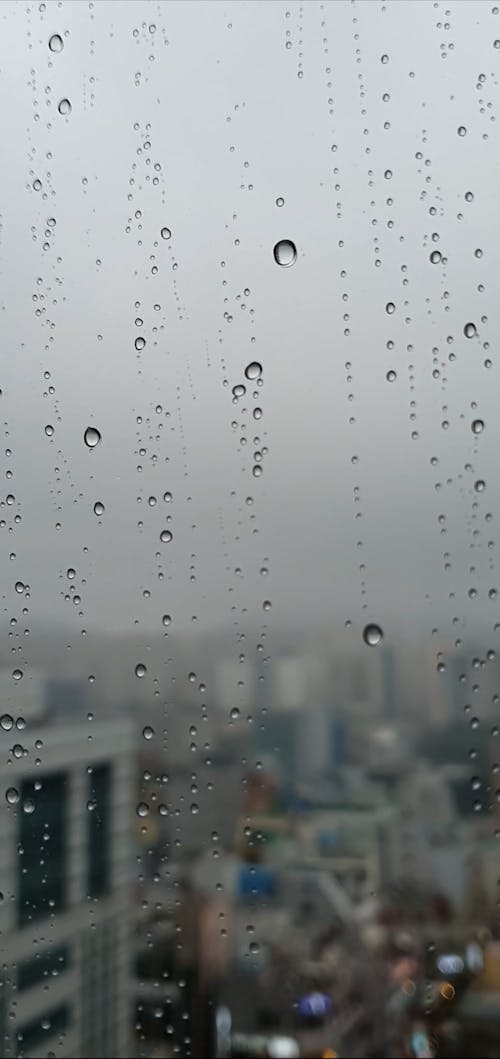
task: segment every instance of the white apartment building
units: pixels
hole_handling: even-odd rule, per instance
[[[11,714],[0,717],[0,887],[3,898],[0,903],[0,1057],[40,1056],[89,1057],[129,1057],[132,1053],[133,1016],[130,985],[133,919],[131,903],[131,829],[135,771],[133,727],[128,719],[97,722],[35,722],[19,731]]]

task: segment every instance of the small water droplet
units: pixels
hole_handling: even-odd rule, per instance
[[[172,234],[170,229],[167,227],[162,227],[161,232],[161,236],[164,240],[168,240],[170,239]]]
[[[16,581],[15,586],[15,591],[19,594],[23,593],[25,589],[25,587],[24,583],[20,581]]]
[[[15,681],[20,681],[23,676],[23,671],[17,668],[12,671],[12,676]]]
[[[30,814],[34,812],[35,808],[35,804],[33,800],[29,798],[26,798],[23,804],[23,810],[26,814]]]
[[[387,372],[386,376],[386,380],[389,382],[393,382],[396,380],[397,376],[396,371],[392,369]]]
[[[363,631],[363,638],[365,643],[370,646],[375,646],[382,642],[383,638],[383,632],[380,626],[374,623],[367,624]]]
[[[477,479],[474,484],[474,488],[476,492],[481,492],[485,490],[486,484],[484,480],[480,479]]]
[[[262,606],[264,611],[268,612],[272,608],[272,604],[270,600],[264,600]]]
[[[105,509],[105,508],[104,504],[100,501],[96,501],[93,508],[94,512],[96,516],[100,516],[104,513]]]
[[[171,531],[166,529],[163,529],[160,534],[160,539],[163,543],[167,543],[172,541],[173,537],[173,535]]]
[[[142,818],[148,815],[149,811],[149,807],[147,803],[143,802],[139,802],[137,806],[136,811],[138,816]]]
[[[52,35],[49,39],[48,45],[51,52],[56,53],[60,53],[64,47],[64,43],[62,37],[57,33]]]
[[[282,207],[284,204],[284,198],[282,197],[278,197],[276,200],[276,206],[278,207]]]
[[[154,729],[149,725],[145,725],[142,731],[143,738],[148,741],[152,739],[154,735]]]
[[[18,790],[14,787],[9,787],[6,791],[5,797],[8,804],[13,805],[17,804],[19,800],[19,794]]]
[[[136,350],[139,351],[143,350],[146,344],[146,341],[143,336],[138,336],[135,338],[134,345]]]
[[[53,436],[54,432],[54,428],[51,424],[47,424],[44,429],[46,436],[51,437]]]
[[[442,259],[442,255],[440,251],[436,249],[432,251],[430,255],[430,259],[431,263],[435,264],[440,263]]]
[[[262,371],[262,366],[259,362],[253,361],[246,366],[244,374],[246,378],[251,381],[256,380],[261,377]]]
[[[231,720],[237,720],[240,716],[240,709],[236,706],[232,708],[230,712],[230,716]]]
[[[385,307],[386,311],[387,314],[392,315],[395,311],[395,304],[392,302],[388,302]]]
[[[58,106],[58,110],[61,115],[66,116],[70,114],[72,109],[72,106],[68,98],[64,98],[60,100]]]
[[[477,435],[483,431],[485,425],[483,419],[474,419],[471,425],[472,432]]]
[[[197,803],[192,803],[190,807],[190,810],[191,814],[195,815],[199,813],[199,807]]]
[[[297,252],[295,244],[291,240],[285,239],[276,243],[273,250],[274,258],[277,264],[283,267],[289,267],[295,263],[297,256]]]
[[[466,127],[462,125],[460,126],[459,126],[457,130],[458,134],[460,137],[464,137],[466,135],[467,131]]]
[[[101,434],[99,430],[94,427],[90,426],[85,429],[84,435],[84,441],[88,448],[95,448],[101,441]]]
[[[160,815],[164,816],[168,816],[168,811],[167,807],[164,803],[160,803],[158,807],[158,811]]]
[[[467,322],[464,327],[464,333],[467,338],[470,339],[476,336],[477,332],[475,324],[472,322]]]
[[[14,722],[13,718],[9,713],[4,713],[0,718],[0,727],[5,731],[9,731],[12,729]]]
[[[162,624],[165,626],[171,625],[170,624],[172,620],[170,615],[165,613],[162,617]]]
[[[147,671],[147,667],[142,663],[138,663],[135,667],[135,673],[136,677],[141,678],[145,675]]]

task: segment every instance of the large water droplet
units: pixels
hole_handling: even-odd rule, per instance
[[[17,804],[19,800],[19,794],[18,790],[14,787],[9,787],[6,791],[5,796],[8,804],[13,805]]]
[[[165,529],[161,531],[160,535],[160,539],[163,543],[167,543],[172,541],[173,537],[172,531]]]
[[[44,429],[46,436],[51,437],[53,436],[54,432],[54,428],[51,424],[47,424]]]
[[[297,256],[297,252],[295,244],[291,240],[285,239],[277,242],[273,249],[274,258],[277,264],[284,267],[289,267],[295,263]]]
[[[162,227],[161,232],[161,237],[166,240],[170,239],[172,234],[170,229],[167,227]]]
[[[256,380],[261,377],[262,371],[262,366],[259,362],[253,361],[246,366],[244,374],[246,378],[251,381]]]
[[[144,739],[149,741],[153,738],[154,734],[154,730],[150,725],[146,725],[143,729],[142,734]]]
[[[435,264],[440,263],[442,259],[442,255],[440,251],[436,249],[432,251],[430,255],[430,259],[431,263]]]
[[[23,811],[27,814],[32,814],[35,810],[35,804],[33,800],[29,798],[26,798],[23,804]]]
[[[21,669],[15,668],[12,673],[13,680],[17,681],[21,680],[23,676],[23,673]]]
[[[383,640],[383,632],[380,626],[374,623],[367,624],[363,631],[363,638],[365,643],[370,646],[376,646]]]
[[[464,327],[464,333],[466,337],[470,339],[476,336],[477,332],[475,324],[472,322],[467,322]]]
[[[58,110],[61,115],[65,116],[71,114],[72,106],[68,98],[64,98],[60,100],[58,106]]]
[[[165,627],[166,626],[170,625],[171,621],[172,620],[170,615],[166,614],[164,614],[162,618],[162,623]]]
[[[146,344],[146,340],[141,336],[137,336],[134,343],[136,351],[140,351],[143,350]]]
[[[136,677],[141,678],[146,674],[147,670],[146,666],[142,663],[138,663],[135,667],[135,673]]]
[[[104,504],[100,501],[96,501],[93,508],[94,512],[97,516],[101,516],[104,512],[105,508]]]
[[[90,426],[85,429],[84,435],[84,440],[87,447],[92,448],[96,447],[100,443],[101,439],[101,434],[97,428]]]
[[[395,311],[395,304],[392,302],[388,302],[386,305],[386,310],[387,314],[392,315]]]
[[[55,53],[59,53],[63,50],[64,44],[62,37],[57,33],[52,35],[49,39],[48,45],[51,52]]]
[[[138,803],[136,811],[138,816],[142,818],[148,815],[149,811],[149,806],[144,802]]]
[[[8,731],[12,729],[14,722],[13,717],[7,713],[3,713],[0,718],[0,726],[4,731]]]
[[[472,421],[471,428],[473,433],[477,435],[483,431],[484,427],[484,421],[481,419],[476,419]]]
[[[395,370],[391,369],[386,373],[386,378],[388,382],[393,382],[396,380],[397,376]]]

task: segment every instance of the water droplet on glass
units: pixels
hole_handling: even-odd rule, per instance
[[[10,731],[12,728],[14,723],[13,718],[10,714],[4,713],[0,718],[0,727],[5,731]]]
[[[20,581],[16,581],[15,586],[15,591],[19,594],[23,593],[25,589],[25,587],[24,583]]]
[[[162,617],[162,623],[164,626],[168,626],[171,622],[171,616],[165,613]]]
[[[58,110],[61,115],[65,116],[70,114],[72,109],[71,103],[68,98],[64,98],[60,100],[58,106]]]
[[[55,53],[59,53],[63,50],[64,44],[62,37],[58,34],[53,34],[49,39],[48,45],[51,52]]]
[[[386,376],[386,380],[389,382],[393,382],[395,381],[397,377],[396,372],[392,369],[387,372]]]
[[[264,611],[269,612],[272,606],[272,605],[270,600],[264,600],[262,606]]]
[[[382,642],[383,636],[383,632],[380,626],[374,623],[367,624],[363,631],[363,638],[365,643],[370,646],[375,646]]]
[[[471,425],[472,432],[477,435],[483,431],[484,427],[484,421],[481,419],[474,419]]]
[[[143,728],[142,734],[144,739],[146,740],[150,740],[153,738],[154,734],[154,730],[151,726],[147,725]]]
[[[161,232],[161,237],[166,240],[170,239],[172,234],[170,229],[167,227],[162,227]]]
[[[476,492],[481,492],[485,490],[486,484],[484,480],[480,479],[477,479],[474,484],[474,488]]]
[[[467,322],[464,327],[464,333],[467,338],[470,339],[477,335],[476,325],[472,322]]]
[[[388,302],[386,305],[386,313],[390,315],[394,313],[395,311],[395,304],[392,302]]]
[[[294,264],[297,256],[297,252],[295,244],[290,240],[284,239],[286,240],[281,240],[275,245],[273,250],[274,258],[277,264],[284,267],[288,267]]]
[[[19,800],[19,793],[17,789],[13,787],[9,787],[6,791],[5,797],[8,804],[13,805],[17,804]]]
[[[105,509],[105,508],[104,504],[100,501],[96,501],[93,508],[94,512],[96,516],[100,516],[104,513]]]
[[[143,350],[146,344],[146,340],[141,336],[137,336],[135,340],[134,345],[136,350],[139,351]]]
[[[135,667],[135,673],[136,677],[141,678],[145,675],[147,671],[147,667],[142,663],[138,663]]]
[[[459,126],[457,130],[458,134],[460,137],[464,137],[466,135],[467,131],[466,127],[462,125],[463,126]]]
[[[192,803],[190,807],[190,813],[194,815],[198,814],[199,810],[199,807],[197,803]]]
[[[165,529],[161,531],[160,535],[160,539],[163,543],[167,543],[172,541],[173,537],[172,531]]]
[[[84,435],[84,441],[88,448],[94,448],[100,443],[101,439],[101,433],[94,427],[90,426],[85,429]]]
[[[240,716],[240,709],[236,706],[232,708],[230,712],[230,716],[231,720],[237,720]]]
[[[430,259],[431,263],[435,264],[440,263],[442,259],[442,255],[440,251],[436,249],[432,251],[430,255]]]
[[[284,205],[284,198],[282,197],[278,197],[276,200],[276,206],[281,207]]]
[[[35,802],[29,798],[24,801],[23,806],[23,810],[26,814],[30,814],[34,812],[35,808]]]
[[[261,377],[262,371],[262,365],[258,362],[255,361],[248,364],[246,368],[244,373],[246,378],[252,381],[257,379]]]
[[[51,437],[53,436],[54,432],[54,428],[51,424],[47,424],[44,429],[46,436]]]
[[[12,674],[13,680],[17,681],[21,680],[23,676],[23,671],[17,668],[13,670]]]
[[[149,806],[144,802],[138,803],[136,811],[138,816],[142,818],[148,815],[149,811]]]

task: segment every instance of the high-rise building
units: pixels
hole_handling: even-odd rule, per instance
[[[132,860],[130,833],[134,775],[132,725],[126,720],[81,724],[44,724],[18,732],[11,717],[3,715],[1,737],[6,750],[1,759],[0,841],[2,852],[2,901],[0,905],[0,956],[2,967],[0,997],[0,1056],[17,1056],[126,1057],[131,1055],[130,964],[132,923],[130,869]]]

